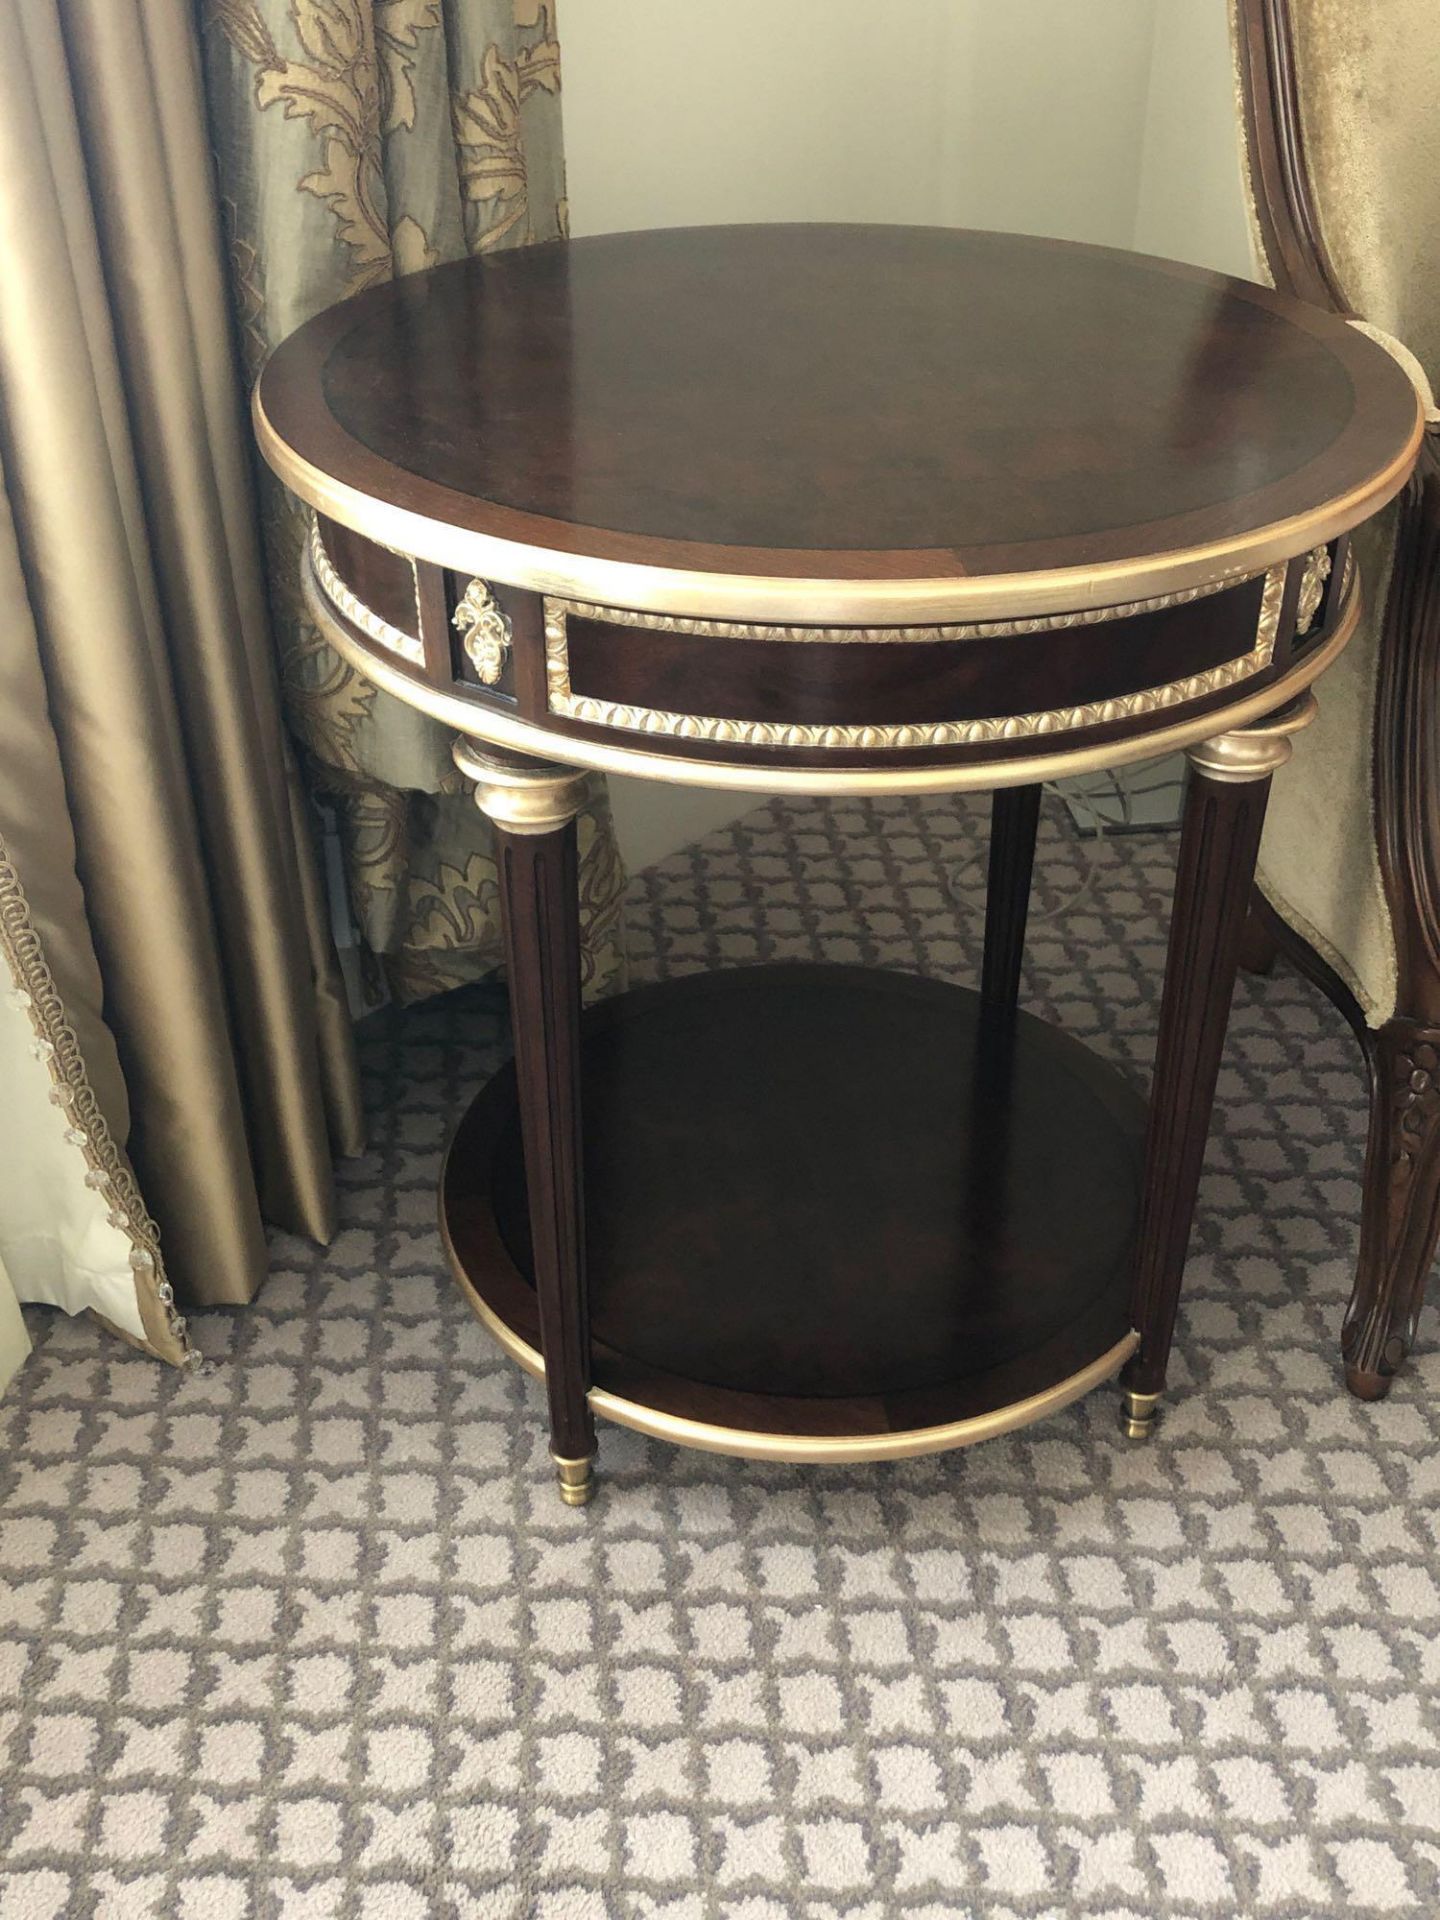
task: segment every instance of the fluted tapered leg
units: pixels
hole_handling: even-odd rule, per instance
[[[1192,750],[1169,942],[1150,1107],[1143,1192],[1132,1296],[1132,1322],[1142,1338],[1123,1375],[1122,1427],[1130,1438],[1143,1439],[1152,1430],[1167,1368],[1216,1087],[1272,774],[1291,754],[1290,736],[1313,717],[1314,697],[1307,695],[1256,727],[1220,737]]]
[[[1039,784],[996,791],[992,796],[984,955],[981,988],[986,1021],[1012,1021],[1017,1005],[1042,790]]]
[[[561,1498],[569,1505],[582,1505],[593,1495],[594,1425],[588,1401],[591,1359],[585,1268],[579,1064],[580,956],[576,816],[586,797],[585,775],[461,742],[456,751],[457,764],[477,782],[476,800],[495,828],[528,1206],[552,1446]]]

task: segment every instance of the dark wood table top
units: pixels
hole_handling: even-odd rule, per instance
[[[307,324],[271,357],[256,398],[266,455],[311,503],[396,548],[513,583],[657,608],[777,616],[788,610],[787,583],[836,582],[859,618],[1100,604],[1286,558],[1361,521],[1400,486],[1418,445],[1421,412],[1410,382],[1381,349],[1333,316],[1243,281],[1116,250],[1003,234],[906,227],[821,225],[708,228],[611,235],[470,259],[365,293]]]

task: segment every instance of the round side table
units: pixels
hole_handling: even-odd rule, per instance
[[[253,409],[264,456],[314,512],[306,588],[312,617],[358,672],[457,730],[456,758],[496,830],[516,1056],[461,1121],[442,1176],[441,1222],[457,1280],[507,1353],[545,1381],[562,1497],[590,1497],[597,1413],[683,1445],[799,1461],[882,1459],[956,1447],[1036,1420],[1123,1371],[1123,1431],[1144,1438],[1162,1389],[1269,780],[1314,709],[1310,687],[1349,639],[1360,605],[1347,534],[1404,486],[1421,440],[1418,396],[1387,354],[1344,322],[1250,284],[1118,251],[999,234],[883,227],[771,226],[622,234],[467,260],[361,294],[304,325],[265,366]],[[983,976],[979,990],[854,967],[764,966],[645,987],[581,1014],[574,820],[592,769],[765,793],[856,794],[993,790]],[[1186,749],[1192,762],[1149,1108],[1113,1068],[1016,1006],[1041,781]]]

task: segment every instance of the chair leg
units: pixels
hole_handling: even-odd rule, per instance
[[[1280,954],[1279,944],[1272,929],[1264,917],[1260,895],[1254,892],[1242,932],[1239,962],[1241,971],[1254,976],[1267,977],[1272,974]]]
[[[1341,1341],[1346,1383],[1351,1393],[1365,1400],[1384,1398],[1410,1350],[1440,1232],[1440,1028],[1397,1017],[1378,1030],[1373,1041],[1371,1121],[1365,1168],[1360,1252],[1356,1282],[1343,1325]]]
[[[1372,1101],[1358,1275],[1340,1339],[1350,1392],[1369,1399],[1383,1397],[1410,1349],[1440,1225],[1440,853],[1434,801],[1440,769],[1440,442],[1428,436],[1414,478],[1402,497],[1379,646],[1374,722],[1374,792],[1377,852],[1396,944],[1398,1014],[1377,1031],[1372,1042]]]

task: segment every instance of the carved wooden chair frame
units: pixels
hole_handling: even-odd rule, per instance
[[[1371,1028],[1353,994],[1327,963],[1259,897],[1252,914],[1250,954],[1260,964],[1277,946],[1342,1008],[1360,1038],[1371,1070],[1371,1100],[1358,1270],[1340,1338],[1348,1387],[1361,1398],[1383,1398],[1411,1346],[1440,1230],[1440,805],[1440,483],[1440,438],[1431,431],[1400,507],[1393,574],[1383,615],[1373,739],[1374,814],[1380,870],[1394,928],[1398,974],[1396,1012],[1378,1029]],[[1290,0],[1236,0],[1242,111],[1261,240],[1278,288],[1348,315],[1353,312],[1324,243],[1307,162],[1295,65]]]

